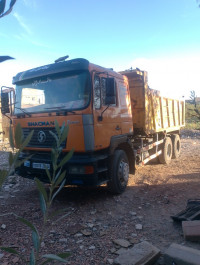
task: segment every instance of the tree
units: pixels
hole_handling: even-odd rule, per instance
[[[190,90],[190,95],[191,103],[195,105],[196,108],[196,93],[193,89],[191,92]]]
[[[195,106],[191,106],[190,110],[189,108],[190,112],[190,115],[191,117],[197,119],[195,120],[200,121],[200,110],[198,106],[197,107],[196,98],[197,96],[195,91],[194,90],[190,91],[190,94],[191,104]]]
[[[9,7],[7,11],[5,10],[6,4],[6,0],[0,0],[0,18],[1,18],[7,15],[12,11],[13,7],[16,2],[16,0],[11,0],[10,3]],[[7,56],[0,56],[0,63],[6,60],[10,59],[14,59],[13,57]]]

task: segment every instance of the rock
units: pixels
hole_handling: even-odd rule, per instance
[[[143,265],[147,265],[154,264],[160,254],[160,250],[155,247],[149,243],[147,242],[142,242],[127,250],[124,249],[119,256],[115,259],[113,264],[116,265],[136,265],[140,264]]]
[[[199,265],[200,257],[200,250],[199,250],[192,248],[183,246],[174,243],[170,245],[170,246],[166,251],[164,255],[164,260],[166,265],[171,265],[172,263],[176,264],[193,265]]]
[[[4,186],[4,189],[7,193],[10,189],[9,185],[5,185],[7,186]]]
[[[66,238],[59,239],[59,242],[62,243],[67,243],[68,239],[67,241],[67,238]]]
[[[113,247],[110,251],[112,254],[116,252],[116,249],[114,248]]]
[[[95,246],[93,245],[88,248],[90,250],[94,250],[95,248]]]
[[[89,236],[93,233],[91,231],[84,229],[86,230],[81,230],[81,233],[85,236]]]
[[[114,242],[114,243],[122,247],[127,248],[131,245],[129,241],[122,239],[117,239],[112,241]]]
[[[43,241],[41,244],[41,248],[45,247],[45,243]]]
[[[0,259],[5,255],[1,253],[0,253]]]
[[[138,214],[135,212],[130,211],[130,213],[129,211],[130,215],[135,216]]]
[[[100,231],[99,235],[100,233],[100,236],[102,236],[106,235],[106,231]]]
[[[4,224],[2,224],[1,227],[1,229],[6,229],[6,225]]]
[[[83,229],[83,226],[79,224],[74,224],[76,225],[68,226],[67,231],[68,232],[72,235],[75,235],[76,234]]]
[[[16,257],[12,259],[12,263],[15,264],[20,260],[18,259],[20,258]]]
[[[13,190],[13,193],[16,193],[20,191],[21,190]]]
[[[138,243],[138,238],[130,238],[129,241],[131,244],[135,244]]]
[[[112,265],[113,263],[113,259],[107,259],[107,262]]]
[[[79,233],[75,234],[75,237],[82,237],[84,235],[82,233]]]
[[[9,176],[7,179],[8,183],[12,184],[16,184],[17,183],[16,176]]]
[[[142,224],[136,224],[135,226],[136,230],[142,230],[143,228]]]
[[[120,255],[124,253],[126,253],[127,250],[123,248],[121,248],[119,249],[114,253]]]
[[[132,233],[131,236],[132,237],[137,237],[137,234],[136,233]]]
[[[93,228],[94,226],[94,224],[93,223],[89,223],[86,225],[90,228]]]
[[[137,216],[137,218],[141,220],[142,218],[143,220],[143,216]]]
[[[182,223],[182,227],[184,235],[184,237],[186,240],[195,241],[199,241],[200,239],[200,220],[194,220],[192,221],[183,221]]]
[[[75,243],[78,244],[79,244],[83,242],[83,240],[79,240]]]

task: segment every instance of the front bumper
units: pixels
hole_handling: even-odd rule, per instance
[[[63,171],[66,170],[66,185],[94,186],[100,185],[108,180],[108,156],[103,154],[74,154],[72,158],[63,166]],[[31,154],[32,156],[18,168],[16,169],[16,173],[24,178],[28,178],[33,179],[36,177],[42,181],[48,183],[49,183],[44,164],[49,170],[52,174],[52,169],[51,154],[46,152],[42,152],[38,153],[36,152]],[[30,153],[22,152],[20,155],[19,160],[23,160],[30,156]],[[89,168],[94,170],[84,172],[83,168]]]

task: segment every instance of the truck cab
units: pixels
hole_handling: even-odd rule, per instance
[[[133,134],[133,130],[130,99],[128,85],[128,81],[126,77],[113,71],[113,70],[101,67],[91,63],[84,59],[73,59],[75,60],[63,61],[29,70],[18,74],[13,79],[13,83],[16,87],[15,90],[16,96],[14,108],[12,115],[13,129],[20,122],[25,138],[32,129],[34,133],[28,145],[20,155],[20,159],[24,159],[29,156],[32,155],[17,171],[20,176],[31,178],[37,177],[45,182],[49,182],[45,171],[45,167],[51,170],[51,149],[54,144],[54,139],[50,132],[51,131],[55,133],[55,119],[61,127],[63,122],[69,125],[69,132],[67,140],[62,143],[63,155],[74,148],[74,155],[65,166],[67,170],[66,180],[66,184],[75,185],[94,186],[109,182],[110,178],[110,172],[111,158],[116,148],[121,144],[127,143],[129,149],[129,137]],[[123,182],[123,188],[126,186],[127,182],[127,172]],[[120,166],[127,166],[126,162]]]

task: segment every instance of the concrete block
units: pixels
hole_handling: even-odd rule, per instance
[[[182,227],[184,235],[184,237],[186,240],[195,241],[199,241],[200,239],[200,220],[195,220],[193,221],[183,221],[182,223]]]
[[[116,265],[139,265],[137,264],[144,265],[151,265],[155,263],[155,262],[158,258],[160,254],[160,250],[149,243],[145,241],[135,245],[134,247],[127,250],[123,249],[125,250],[115,259],[113,264]]]
[[[165,265],[170,265],[174,264],[179,265],[200,265],[200,251],[189,247],[187,247],[173,243],[170,246],[166,251],[164,255],[164,257]]]

